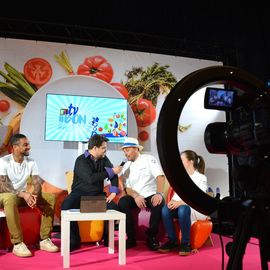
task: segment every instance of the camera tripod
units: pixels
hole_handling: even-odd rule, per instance
[[[256,203],[255,201],[250,200],[243,203],[246,209],[242,214],[239,219],[233,239],[232,245],[229,252],[229,259],[226,270],[242,270],[242,262],[246,246],[251,236],[252,225],[256,226],[259,241],[261,264],[261,270],[268,270],[268,265],[267,261],[270,261],[270,238],[269,217],[270,211],[269,207],[260,201]]]

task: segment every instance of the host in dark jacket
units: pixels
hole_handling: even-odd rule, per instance
[[[119,191],[118,186],[118,174],[122,170],[121,166],[114,167],[106,155],[108,138],[100,135],[96,134],[89,139],[88,148],[83,154],[77,157],[74,168],[74,176],[70,194],[64,200],[61,208],[62,210],[75,209],[80,209],[80,204],[81,196],[91,196],[104,195],[104,180],[106,179],[111,181],[110,194],[106,199],[107,205],[107,209],[113,209],[118,210],[118,206],[112,201]],[[80,248],[80,237],[78,223],[75,221],[71,223],[70,246],[70,251]],[[104,241],[107,245],[107,226],[105,222],[105,228]]]

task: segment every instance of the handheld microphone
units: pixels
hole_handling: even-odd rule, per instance
[[[212,197],[214,197],[214,193],[211,187],[208,187],[207,192],[208,195]]]
[[[124,166],[124,165],[127,161],[127,159],[123,159],[123,160],[119,166]]]
[[[216,189],[216,194],[215,199],[216,199],[220,200],[220,196],[221,196],[220,192],[220,188],[218,186]]]

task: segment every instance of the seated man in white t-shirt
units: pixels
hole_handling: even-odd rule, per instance
[[[52,194],[45,193],[41,193],[41,183],[36,162],[29,157],[30,144],[26,136],[22,134],[14,134],[10,140],[10,143],[12,147],[12,153],[0,158],[0,207],[3,207],[5,213],[11,241],[14,246],[12,251],[16,256],[23,257],[33,256],[31,252],[23,242],[23,237],[21,229],[18,210],[18,206],[23,205],[27,205],[32,208],[38,207],[42,215],[40,233],[40,249],[50,252],[58,252],[58,247],[52,243],[50,236],[53,226],[54,209],[55,199]],[[26,190],[27,184],[27,180],[31,176],[34,189],[32,193]]]
[[[142,209],[148,207],[150,208],[151,214],[149,228],[147,231],[147,244],[150,250],[157,250],[159,246],[156,236],[158,232],[158,228],[161,218],[161,210],[164,203],[163,193],[164,183],[164,174],[155,157],[144,154],[140,154],[140,151],[144,148],[139,144],[137,139],[128,137],[121,147],[128,161],[124,165],[121,175],[126,196],[121,197],[118,204],[121,212],[126,213],[126,226],[127,238],[126,247],[129,248],[136,246],[136,235],[132,212],[133,207]]]

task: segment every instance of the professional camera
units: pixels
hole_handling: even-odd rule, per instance
[[[270,111],[269,92],[252,100],[250,100],[244,95],[237,94],[237,90],[228,89],[208,88],[206,90],[204,107],[208,109],[225,110],[230,112],[230,120],[225,123],[212,123],[207,126],[205,132],[205,145],[210,153],[215,153],[230,154],[244,156],[250,156],[252,155],[264,157],[270,154]],[[222,99],[230,101],[228,103],[218,100],[224,100]]]
[[[157,144],[160,161],[166,176],[171,185],[184,201],[200,212],[211,216],[216,215],[220,223],[225,221],[234,222],[235,228],[232,245],[228,249],[229,261],[226,269],[237,270],[242,268],[242,261],[246,245],[254,230],[259,238],[262,269],[268,269],[267,263],[270,259],[270,136],[270,94],[262,81],[245,71],[238,68],[227,66],[214,66],[198,70],[188,75],[176,84],[167,97],[160,112],[157,129]],[[207,87],[205,96],[204,105],[206,109],[222,110],[226,112],[226,122],[209,123],[205,130],[204,139],[206,147],[210,153],[221,154],[227,154],[229,162],[229,177],[233,187],[230,191],[230,196],[220,199],[213,198],[204,193],[195,185],[186,172],[184,167],[179,163],[180,157],[176,132],[180,116],[185,104],[194,92],[201,88],[210,85],[221,85],[222,88]]]
[[[260,172],[270,168],[270,111],[269,92],[265,92],[258,96],[249,96],[240,90],[230,89],[223,89],[207,87],[205,93],[204,108],[227,111],[227,117],[229,120],[225,123],[223,122],[209,123],[205,130],[204,139],[207,150],[211,153],[228,154],[233,160],[234,170],[232,173],[233,182],[239,184],[235,187],[241,192],[233,195],[244,197],[249,200],[256,195],[256,191],[262,184],[262,176],[260,176]],[[251,175],[255,175],[254,179]]]

